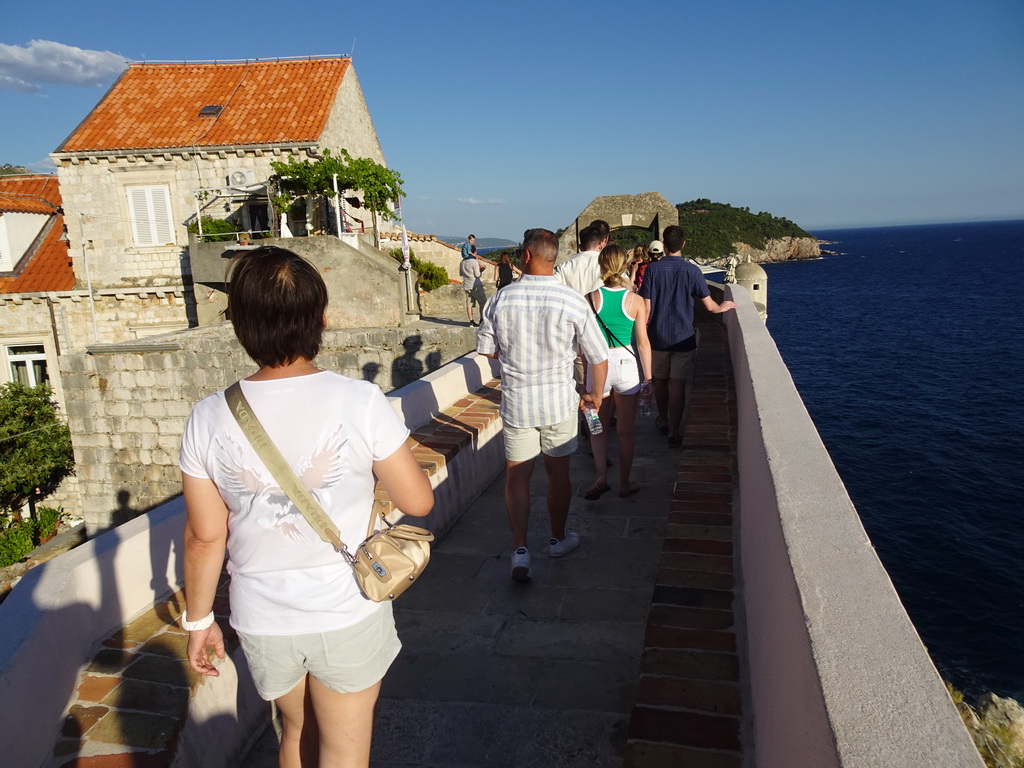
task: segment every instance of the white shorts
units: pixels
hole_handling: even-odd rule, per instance
[[[638,362],[630,348],[622,347],[609,347],[608,370],[602,397],[606,397],[614,390],[617,394],[630,395],[639,393],[640,381]],[[587,386],[588,391],[592,388],[591,375],[588,367]]]
[[[365,690],[382,679],[401,648],[394,621],[391,602],[384,602],[380,609],[353,626],[328,632],[282,636],[238,634],[257,691],[264,700],[271,701],[288,693],[309,673],[325,686],[337,692],[350,693]]]
[[[514,462],[524,462],[535,458],[542,452],[546,455],[555,458],[569,455],[575,452],[577,445],[578,421],[578,412],[573,412],[567,419],[557,424],[538,427],[516,427],[504,425],[505,452],[507,461]]]

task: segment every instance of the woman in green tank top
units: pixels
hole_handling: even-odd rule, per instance
[[[629,496],[639,491],[641,487],[630,480],[635,447],[635,426],[638,398],[651,399],[651,349],[647,334],[647,310],[644,300],[631,290],[627,275],[628,257],[619,245],[610,244],[601,251],[598,261],[604,286],[587,295],[609,347],[608,373],[600,413],[603,431],[590,439],[595,464],[596,480],[584,495],[587,500],[595,500],[611,489],[607,479],[607,437],[612,415],[616,414],[619,449],[619,496]],[[631,347],[634,338],[639,355],[635,355]]]

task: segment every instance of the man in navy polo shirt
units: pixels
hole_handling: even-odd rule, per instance
[[[693,371],[698,339],[693,326],[694,306],[698,299],[711,313],[721,313],[736,307],[730,300],[719,304],[710,297],[706,280],[698,267],[681,256],[686,240],[685,230],[678,226],[668,226],[664,231],[663,240],[666,256],[647,267],[639,295],[645,299],[649,317],[648,333],[651,343],[655,399],[658,412],[656,426],[662,434],[668,434],[668,444],[676,448],[682,444],[681,432],[687,382]]]

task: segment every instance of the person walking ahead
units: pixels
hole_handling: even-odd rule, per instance
[[[213,615],[213,602],[227,549],[232,626],[238,633],[258,695],[277,704],[284,726],[278,764],[284,768],[311,766],[362,768],[368,766],[375,705],[383,676],[401,648],[389,603],[374,603],[362,595],[350,564],[319,536],[281,490],[230,412],[223,391],[198,402],[185,428],[180,457],[187,514],[184,537],[185,612],[181,625],[189,632],[187,655],[191,669],[204,676],[220,675],[208,655],[210,647],[222,659],[225,653],[223,634]],[[425,516],[434,504],[431,485],[405,442],[409,432],[377,386],[316,368],[313,363],[321,345],[328,291],[316,269],[296,254],[278,247],[265,247],[239,255],[232,264],[227,310],[238,340],[260,369],[239,384],[254,413],[289,465],[340,529],[342,540],[353,546],[364,539],[373,508],[375,476],[398,508],[408,515]]]
[[[681,257],[687,237],[683,228],[673,225],[664,229],[663,240],[666,256],[648,265],[638,294],[647,302],[649,318],[648,334],[651,341],[655,400],[658,412],[656,426],[663,435],[667,433],[670,447],[681,446],[681,424],[685,406],[686,384],[693,372],[698,340],[693,324],[695,302],[699,300],[710,313],[721,313],[736,307],[731,300],[718,304],[710,295],[706,280],[698,267]],[[651,253],[656,253],[653,243]]]
[[[627,497],[639,491],[641,487],[630,480],[635,448],[635,425],[638,395],[650,396],[651,349],[646,330],[647,314],[645,302],[631,290],[628,279],[624,275],[629,258],[620,246],[610,243],[600,253],[598,262],[604,286],[587,295],[609,347],[608,370],[600,413],[603,431],[590,437],[596,475],[595,482],[584,496],[587,500],[595,500],[611,489],[607,481],[607,443],[613,411],[617,414],[616,434],[619,446],[619,497]],[[635,356],[630,345],[635,337],[639,358]]]
[[[530,579],[531,558],[526,540],[531,501],[529,485],[538,454],[543,454],[547,480],[547,501],[551,532],[549,556],[561,557],[579,547],[580,535],[565,528],[571,496],[569,462],[577,441],[577,410],[585,402],[599,408],[607,370],[607,349],[591,310],[580,293],[562,284],[553,274],[559,244],[553,231],[532,228],[523,235],[524,277],[496,293],[487,303],[477,338],[477,352],[501,361],[502,395],[500,413],[503,422],[507,468],[505,498],[513,541],[511,578],[522,582]],[[578,346],[592,363],[592,390],[578,396],[572,372]]]

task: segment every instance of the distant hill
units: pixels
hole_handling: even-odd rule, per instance
[[[31,170],[21,166],[17,166],[9,164],[0,165],[0,176],[27,174],[35,174]]]
[[[503,248],[517,245],[515,241],[497,238],[488,238],[476,237],[476,245],[480,248]],[[438,240],[454,245],[460,245],[466,240],[466,236],[457,237],[436,235]]]
[[[736,243],[743,243],[756,250],[764,249],[769,242],[786,238],[813,238],[813,236],[788,219],[774,216],[767,212],[751,213],[748,208],[736,208],[728,204],[713,202],[707,199],[699,199],[676,205],[681,225],[687,232],[686,256],[697,259],[714,259],[734,253]]]

